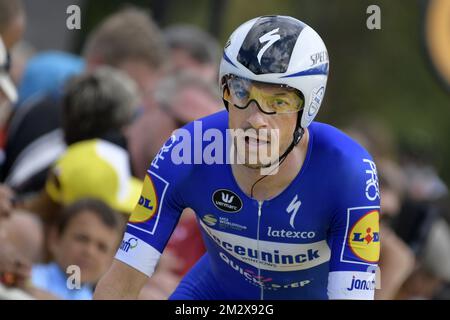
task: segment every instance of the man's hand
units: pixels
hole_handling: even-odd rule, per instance
[[[0,242],[0,280],[3,284],[7,286],[20,287],[24,287],[25,283],[29,278],[31,274],[31,263],[20,254],[12,245],[7,242]]]

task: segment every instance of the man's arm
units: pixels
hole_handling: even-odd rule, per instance
[[[373,300],[375,290],[377,286],[377,274],[379,275],[378,263],[380,251],[380,235],[379,228],[380,200],[377,174],[375,164],[369,154],[365,152],[349,152],[350,156],[340,166],[336,181],[339,182],[335,187],[338,191],[336,200],[337,206],[332,219],[329,236],[332,243],[329,275],[328,280],[328,295],[329,299]]]
[[[175,165],[171,160],[169,149],[175,142],[177,138],[173,137],[162,149],[156,159],[152,163],[144,179],[141,195],[137,204],[130,217],[120,246],[117,252],[112,266],[99,283],[95,293],[94,299],[137,299],[142,288],[154,272],[163,251],[175,227],[184,208],[187,207],[180,195],[179,189],[187,178],[192,166]]]
[[[115,259],[107,272],[100,280],[96,287],[93,299],[98,300],[133,299],[137,299],[140,292],[148,279],[147,275],[146,275],[122,262],[116,259]]]

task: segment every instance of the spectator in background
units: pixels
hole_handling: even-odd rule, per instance
[[[388,129],[379,122],[366,119],[357,119],[352,122],[352,126],[348,127],[345,131],[367,149],[377,163],[381,197],[381,203],[380,230],[381,246],[379,262],[379,269],[381,277],[381,283],[378,283],[378,290],[375,290],[375,299],[379,300],[394,299],[405,281],[413,271],[415,263],[415,257],[413,252],[406,242],[398,236],[392,227],[391,222],[400,213],[406,189],[406,178],[401,168],[396,162],[396,145]]]
[[[137,121],[133,124],[128,136],[135,172],[140,172],[143,177],[148,167],[158,151],[174,131],[187,123],[216,112],[220,110],[222,103],[214,86],[205,79],[194,73],[181,72],[181,73],[172,74],[163,79],[157,87],[155,98],[158,108],[151,113],[146,113]],[[165,299],[172,293],[181,276],[185,274],[206,251],[194,215],[191,210],[185,209],[182,215],[180,221],[174,231],[164,252],[154,277],[150,278],[143,290],[140,299]],[[155,112],[159,112],[158,116],[154,118]]]
[[[19,90],[20,101],[9,124],[5,149],[5,158],[1,167],[2,179],[18,193],[28,193],[40,190],[44,184],[48,167],[64,150],[60,129],[61,115],[62,111],[60,105],[63,87],[68,78],[78,74],[82,71],[84,64],[83,60],[74,55],[61,52],[45,52],[36,55],[27,63]]]
[[[17,210],[12,212],[11,216],[0,225],[0,239],[1,243],[0,254],[0,266],[11,265],[9,270],[0,267],[0,299],[31,299],[32,297],[27,294],[28,280],[31,273],[31,265],[41,261],[43,251],[44,235],[42,225],[39,219],[34,215],[24,211]]]
[[[443,219],[437,219],[432,226],[426,240],[422,251],[414,270],[402,286],[396,298],[399,299],[437,299],[441,298],[448,299],[448,296],[440,297],[439,295],[446,285],[450,285],[450,252],[449,248],[450,240],[450,228],[448,223]]]
[[[11,105],[17,101],[17,91],[15,86],[10,76],[10,71],[11,65],[10,56],[4,44],[1,35],[0,38],[0,147],[1,151],[0,163],[4,157],[3,148],[5,137],[5,127],[8,120],[10,116],[11,110]]]
[[[46,120],[49,114],[57,116],[56,120],[62,128],[57,128],[41,137],[20,153],[20,157],[16,160],[5,181],[9,185],[20,193],[32,191],[40,191],[45,183],[50,165],[64,152],[66,145],[85,139],[102,138],[113,142],[126,149],[126,142],[122,131],[126,125],[132,122],[139,99],[135,83],[125,74],[105,66],[98,69],[91,74],[84,74],[76,78],[69,84],[63,97],[59,99],[63,105],[48,111]],[[17,131],[17,139],[11,139],[16,142],[7,149],[12,152],[20,146],[16,145],[30,132],[31,136],[45,121],[39,121],[44,110],[40,108],[34,112],[36,124],[28,126],[28,130]],[[23,126],[16,126],[13,120],[10,131]],[[32,121],[33,117],[28,116],[26,121]],[[45,104],[41,106],[51,106],[51,104]],[[20,109],[17,114],[21,113]]]
[[[21,0],[0,0],[0,35],[2,38],[5,46],[8,51],[21,39],[23,34],[25,30],[26,21],[25,12]]]
[[[102,22],[89,36],[85,45],[83,52],[87,65],[87,70],[90,71],[101,65],[110,65],[123,71],[129,75],[136,83],[143,100],[142,103],[145,108],[151,110],[154,104],[152,97],[155,87],[161,77],[165,72],[167,65],[167,48],[159,28],[146,12],[141,9],[133,8],[126,8],[112,15]]]
[[[100,199],[116,210],[124,214],[126,220],[138,201],[142,187],[142,182],[132,176],[129,167],[129,157],[125,150],[117,145],[101,139],[92,139],[78,142],[70,145],[66,152],[59,158],[53,167],[46,183],[45,196],[41,198],[41,204],[46,201],[43,207],[48,209],[36,208],[35,212],[39,212],[49,222],[56,220],[59,209],[85,197]]]
[[[124,131],[132,122],[136,112],[139,99],[139,95],[136,84],[129,76],[121,71],[110,67],[103,66],[89,74],[85,74],[75,78],[67,85],[63,101],[62,127],[66,144],[69,145],[84,140],[99,138],[113,142],[127,150],[127,145],[124,135]]]
[[[4,44],[2,37],[0,35],[0,106],[2,115],[2,119],[6,119],[4,118],[7,117],[9,108],[11,103],[15,103],[17,100],[17,91],[13,81],[10,76],[10,69],[11,65],[10,56]],[[4,124],[4,121],[1,123]]]
[[[217,80],[218,65],[220,61],[220,57],[221,49],[216,39],[203,30],[193,25],[180,24],[170,26],[163,30],[165,39],[170,49],[171,71],[175,73],[188,71],[195,73],[214,84]]]
[[[10,70],[11,77],[16,86],[17,86],[21,83],[23,75],[25,71],[25,68],[28,62],[36,53],[35,48],[30,44],[24,41],[21,41],[15,45],[11,51],[11,72]]]
[[[138,179],[132,177],[127,145],[123,132],[126,126],[132,121],[137,105],[138,95],[135,83],[123,72],[104,66],[88,74],[84,74],[74,78],[67,84],[62,103],[62,131],[60,135],[63,143],[68,145],[46,177],[46,188],[36,196],[27,199],[23,204],[28,209],[39,214],[50,222],[54,220],[61,207],[69,204],[83,197],[91,197],[100,198],[114,208],[125,213],[130,213],[139,198],[141,183]]]
[[[157,106],[152,112],[146,112],[137,120],[133,124],[127,132],[129,144],[129,148],[132,158],[134,171],[138,177],[143,178],[148,167],[153,159],[164,143],[169,138],[173,131],[192,121],[219,111],[222,107],[222,102],[214,85],[197,75],[190,73],[180,73],[169,75],[160,82],[156,89],[154,98]]]
[[[17,93],[13,83],[9,76],[11,65],[10,56],[9,52],[13,47],[21,38],[25,29],[25,14],[21,0],[0,0],[0,148],[3,148],[4,144],[5,127],[11,112],[11,105],[17,101]]]
[[[24,105],[28,99],[39,99],[36,97],[48,95],[56,99],[60,98],[65,82],[72,77],[81,73],[84,67],[84,60],[77,56],[69,53],[54,51],[46,51],[38,54],[31,58],[26,65],[22,80],[19,85],[18,90],[19,95],[18,108]]]
[[[51,246],[54,256],[54,261],[44,265],[35,265],[32,270],[32,284],[37,288],[53,295],[57,298],[74,300],[83,299],[92,299],[93,287],[110,265],[122,234],[123,225],[119,221],[116,213],[107,205],[100,200],[88,199],[82,199],[66,208],[60,218],[52,238]],[[69,275],[67,271],[69,266],[75,266],[80,268],[79,276],[80,288],[69,288],[67,279]],[[39,298],[41,293],[30,288],[30,293],[34,294]]]
[[[89,36],[83,51],[87,71],[90,72],[101,66],[107,65],[115,67],[123,71],[133,79],[138,86],[139,92],[136,96],[141,98],[140,105],[145,105],[149,110],[153,105],[153,90],[166,65],[166,47],[159,29],[147,14],[141,10],[134,8],[129,8],[120,11],[106,18]],[[54,130],[62,127],[60,118],[61,106],[61,97],[54,99],[47,97],[43,100],[28,102],[32,104],[39,104],[34,107],[29,106],[24,109],[34,110],[26,113],[13,120],[9,134],[6,151],[6,161],[3,171],[3,178],[13,179],[11,171],[19,159],[28,163],[30,158],[34,158],[30,155],[21,153],[26,151],[35,150],[34,146],[43,147],[39,152],[40,166],[31,165],[31,174],[26,170],[20,169],[13,170],[19,173],[15,183],[11,183],[19,193],[34,192],[43,188],[45,183],[46,169],[61,153],[61,149],[56,141],[61,141],[61,134]],[[29,176],[37,176],[36,183],[28,184]],[[50,146],[57,146],[50,149],[44,150]]]
[[[381,243],[381,251],[379,265],[381,273],[381,289],[375,291],[375,296],[377,300],[383,300],[394,299],[400,289],[406,280],[414,270],[415,260],[414,253],[404,241],[398,237],[391,225],[391,221],[397,217],[400,212],[404,198],[406,187],[406,178],[402,169],[397,163],[390,159],[382,158],[378,163],[378,173],[380,185],[381,203],[380,236],[383,240]]]
[[[0,162],[4,158],[3,147],[4,143],[5,125],[6,121],[9,117],[11,106],[17,99],[17,92],[14,84],[10,77],[10,70],[11,64],[9,51],[21,37],[23,33],[25,25],[25,16],[21,1],[15,0],[0,0],[0,150]],[[7,241],[0,241],[0,277],[2,280],[5,273],[10,273],[20,280],[25,278],[29,272],[29,262],[21,253],[16,251]],[[11,204],[12,194],[11,190],[5,186],[0,186],[0,234],[4,235],[4,218],[9,216],[12,208]]]
[[[4,231],[4,239],[14,247],[16,251],[20,252],[31,263],[38,263],[42,261],[44,245],[44,235],[42,221],[32,213],[21,210],[14,210],[10,218],[5,222]]]

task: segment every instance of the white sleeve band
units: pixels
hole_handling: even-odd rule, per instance
[[[364,300],[374,300],[374,292],[376,285],[376,277],[375,273],[368,272],[338,271],[330,272],[328,278],[328,295],[329,299],[341,299]]]
[[[161,253],[151,246],[146,243],[142,240],[135,236],[128,233],[125,233],[119,249],[116,254],[115,258],[145,274],[150,277],[153,273],[161,255]]]

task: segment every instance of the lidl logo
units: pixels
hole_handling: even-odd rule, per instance
[[[379,225],[379,214],[378,210],[372,210],[363,215],[354,223],[352,228],[351,228],[348,236],[349,246],[354,256],[368,263],[374,263],[378,262],[380,250]]]
[[[342,246],[341,257],[342,262],[367,265],[375,264],[379,261],[380,247],[379,212],[379,206],[367,206],[363,207],[347,208],[347,221],[344,245]]]
[[[153,182],[149,176],[150,175],[146,175],[144,181],[142,192],[139,201],[130,217],[129,221],[133,223],[141,223],[145,222],[149,220],[154,216],[157,211],[158,205],[158,201],[157,196]]]

